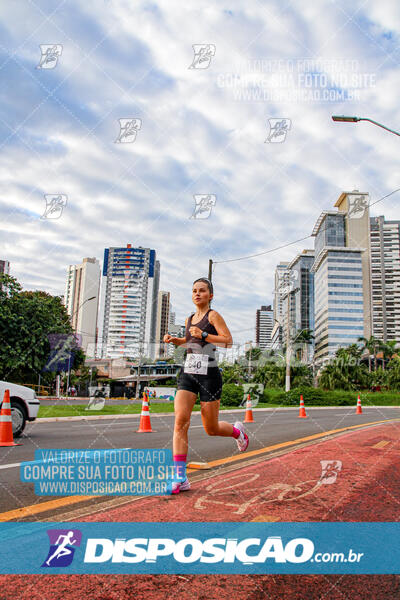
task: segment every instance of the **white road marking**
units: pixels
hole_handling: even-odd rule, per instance
[[[22,463],[11,463],[13,464],[0,465],[0,469],[6,469],[15,467],[19,467]]]

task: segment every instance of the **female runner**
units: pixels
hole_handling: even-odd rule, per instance
[[[174,401],[175,421],[173,439],[173,462],[186,462],[188,449],[188,432],[191,414],[198,394],[200,394],[201,410],[201,415],[204,428],[208,435],[215,436],[234,437],[241,452],[247,449],[249,441],[242,423],[238,421],[233,425],[218,419],[222,386],[222,377],[217,363],[215,346],[230,347],[232,343],[232,336],[222,316],[216,311],[210,308],[210,302],[213,296],[213,285],[207,278],[199,278],[193,283],[192,298],[197,310],[185,320],[186,334],[184,338],[173,337],[169,334],[164,335],[164,342],[180,345],[184,345],[187,350],[185,363],[178,376],[176,397]],[[190,483],[187,477],[183,482],[172,482],[172,493],[176,494],[190,489]]]

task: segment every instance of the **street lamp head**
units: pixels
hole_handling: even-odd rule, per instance
[[[347,116],[341,115],[343,116],[332,116],[332,120],[338,122],[357,122],[361,120],[359,117],[351,116]]]
[[[349,116],[345,116],[341,115],[343,116],[332,116],[332,120],[334,121],[345,122],[350,122],[367,121],[380,127],[400,137],[400,133],[394,130],[387,127],[376,121],[369,118]]]

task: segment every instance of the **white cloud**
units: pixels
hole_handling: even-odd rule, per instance
[[[396,37],[399,30],[399,8],[395,2],[359,3],[349,8],[347,2],[305,4],[298,0],[285,9],[279,2],[264,4],[254,0],[226,12],[219,5],[161,0],[158,5],[112,0],[101,7],[78,1],[51,15],[43,2],[36,4],[50,17],[46,20],[33,3],[25,3],[25,20],[17,19],[18,10],[11,5],[3,15],[10,51],[17,54],[0,68],[8,89],[0,104],[0,130],[3,160],[0,169],[0,211],[3,240],[0,257],[11,261],[11,271],[29,289],[40,287],[52,293],[63,294],[67,266],[91,255],[102,260],[105,246],[132,244],[154,248],[161,263],[160,289],[168,289],[180,323],[191,310],[190,286],[196,277],[207,274],[209,258],[221,260],[254,254],[309,235],[320,212],[331,208],[342,190],[357,188],[370,193],[373,200],[399,186],[397,163],[399,139],[367,123],[349,124],[332,123],[331,114],[352,114],[371,117],[398,130],[400,118],[396,95],[400,74],[396,60]],[[376,86],[362,90],[359,102],[255,101],[235,99],[235,88],[220,84],[232,73],[251,91],[256,61],[281,59],[287,66],[305,57],[357,61],[362,72],[376,73]],[[221,311],[228,324],[241,321],[241,330],[255,326],[255,310],[262,304],[271,304],[274,265],[313,245],[310,239],[287,248],[249,260],[215,265],[215,308]],[[44,222],[37,219],[44,210],[44,193],[67,193],[69,201],[59,221]],[[39,57],[39,43],[63,43],[63,53],[56,68],[45,73],[34,69]],[[268,117],[290,117],[293,125],[284,144],[265,144]],[[218,199],[210,217],[202,222],[188,219],[194,208],[194,193],[215,193]],[[119,117],[142,118],[142,125],[133,144],[115,144]],[[192,44],[213,43],[217,48],[208,70],[188,69],[193,57]],[[398,201],[396,195],[375,207],[374,213],[396,218]],[[249,331],[236,341],[254,338]],[[269,72],[260,75],[268,81]]]

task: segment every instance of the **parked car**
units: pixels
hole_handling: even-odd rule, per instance
[[[35,391],[25,386],[15,384],[3,381],[0,381],[0,405],[3,403],[5,389],[9,389],[10,394],[13,434],[14,438],[20,436],[24,430],[27,421],[33,421],[36,419],[40,406],[40,402],[36,395]]]

